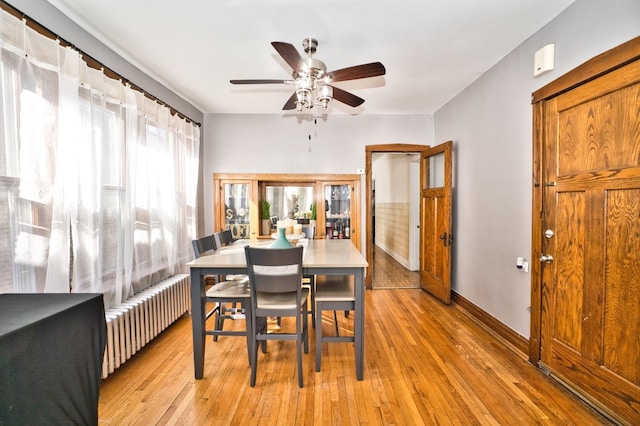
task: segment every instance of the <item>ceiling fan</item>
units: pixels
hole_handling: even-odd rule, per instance
[[[271,44],[293,70],[292,74],[293,80],[261,79],[229,80],[231,84],[295,84],[295,91],[283,106],[283,110],[296,110],[310,109],[317,105],[326,109],[330,101],[334,99],[352,107],[357,107],[363,103],[364,99],[330,84],[331,83],[372,77],[384,75],[386,71],[382,63],[376,62],[354,66],[328,72],[325,64],[321,61],[311,57],[316,51],[318,44],[317,40],[313,38],[305,38],[302,43],[307,57],[303,58],[292,44],[284,42],[272,42]]]

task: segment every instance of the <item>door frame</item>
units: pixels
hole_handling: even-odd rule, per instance
[[[365,145],[365,207],[364,216],[366,219],[365,242],[366,254],[366,259],[369,265],[366,269],[365,282],[366,288],[372,288],[373,269],[374,265],[373,258],[373,241],[371,217],[372,213],[372,155],[375,153],[420,153],[431,146],[427,145],[404,144],[382,144],[378,145]]]
[[[535,365],[539,364],[541,353],[541,339],[542,281],[543,277],[541,263],[537,261],[543,253],[543,226],[542,222],[544,181],[542,181],[545,164],[544,151],[544,144],[546,140],[546,128],[544,127],[545,101],[578,86],[624,66],[633,61],[640,59],[640,37],[636,37],[593,58],[532,93],[533,115],[532,202],[532,258],[536,260],[532,263],[531,274],[531,311],[529,349],[529,361]]]
[[[415,272],[420,270],[420,219],[421,221],[420,212],[421,201],[420,188],[420,165],[421,159],[409,162],[410,174],[409,191],[410,195],[409,204],[410,204],[409,215],[409,270]]]

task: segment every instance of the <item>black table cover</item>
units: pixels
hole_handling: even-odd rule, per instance
[[[102,363],[106,337],[106,326],[102,294],[0,294],[0,425],[63,424],[94,425],[98,424],[98,403]]]

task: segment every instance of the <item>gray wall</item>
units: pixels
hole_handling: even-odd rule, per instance
[[[531,166],[532,134],[530,97],[533,91],[594,56],[640,34],[640,0],[578,0],[566,10],[432,116],[332,116],[326,121],[318,120],[318,124],[281,115],[204,115],[190,104],[132,66],[83,31],[44,0],[8,0],[12,5],[147,91],[198,122],[203,122],[203,163],[204,232],[213,231],[212,196],[212,173],[217,172],[333,173],[353,173],[364,166],[364,146],[373,144],[406,143],[433,145],[450,139],[455,141],[454,168],[455,230],[453,287],[460,294],[522,335],[529,336],[530,275],[516,270],[515,259],[518,255],[530,258],[531,236]],[[537,79],[532,78],[534,52],[548,43],[556,43],[556,70]]]
[[[214,230],[212,201],[213,195],[212,180],[213,173],[326,173],[355,174],[358,168],[364,168],[366,145],[400,143],[433,145],[433,120],[431,115],[373,115],[359,116],[331,115],[325,121],[318,117],[316,125],[313,119],[304,119],[278,114],[260,115],[238,114],[205,114],[204,127],[205,136],[203,156],[205,232],[210,233]],[[364,216],[361,225],[363,230],[366,225]],[[364,192],[364,175],[360,185]],[[362,209],[364,213],[364,196]]]
[[[515,266],[516,256],[523,256],[531,262],[531,237],[532,116],[531,93],[594,56],[640,34],[640,0],[578,0],[555,19],[531,37],[446,105],[434,114],[436,141],[450,139],[454,141],[455,174],[454,251],[453,288],[461,295],[522,335],[528,337],[530,330],[530,274],[518,271]],[[556,44],[555,70],[538,78],[533,77],[533,53],[548,43]]]

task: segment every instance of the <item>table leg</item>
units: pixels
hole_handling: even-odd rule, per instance
[[[191,279],[190,284],[192,323],[194,364],[195,380],[203,378],[205,342],[205,336],[204,332],[205,326],[205,297],[202,273],[196,268],[191,268]]]
[[[363,380],[364,362],[364,318],[365,296],[364,273],[364,269],[358,269],[354,275],[355,295],[355,315],[354,324],[355,346],[356,370],[357,380]]]

